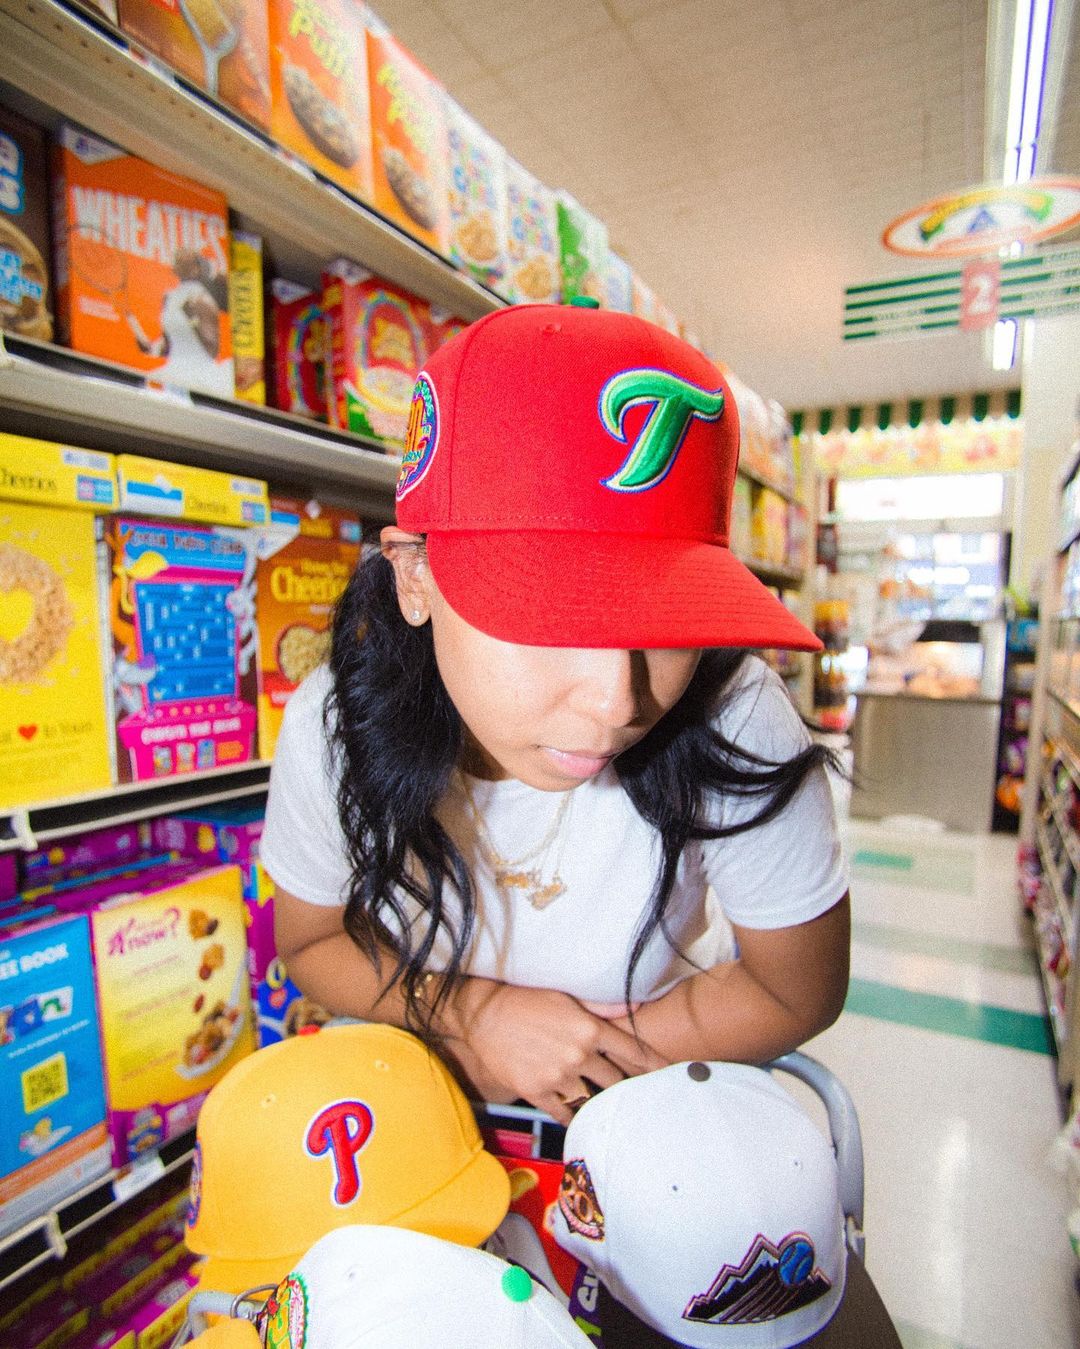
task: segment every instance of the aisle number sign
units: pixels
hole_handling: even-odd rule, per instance
[[[904,338],[948,330],[970,331],[990,326],[999,319],[1046,318],[1080,311],[1080,245],[1056,245],[1022,257],[978,259],[952,269],[944,269],[921,275],[851,286],[845,289],[843,336],[845,342],[890,337]]]
[[[891,251],[919,258],[955,258],[985,255],[1016,243],[1030,246],[1080,226],[1080,177],[1045,177],[1014,185],[992,184],[962,190],[935,199],[909,211],[892,221],[882,233],[882,244]]]

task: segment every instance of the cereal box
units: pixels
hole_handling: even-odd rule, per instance
[[[328,655],[333,608],[358,564],[360,553],[360,525],[357,518],[310,501],[278,497],[272,499],[273,527],[261,534],[256,575],[260,653],[259,728],[259,755],[266,760],[271,760],[287,702],[298,685]]]
[[[466,321],[450,314],[445,310],[436,306],[429,306],[427,315],[428,349],[430,354],[459,333],[463,331],[468,325]]]
[[[98,1016],[87,918],[80,916],[42,922],[0,933],[0,1235],[13,1230],[108,1169],[109,1162]]]
[[[202,1262],[187,1255],[187,1268],[175,1268],[161,1281],[152,1286],[145,1297],[135,1307],[116,1317],[112,1326],[82,1337],[73,1349],[161,1349],[170,1346],[186,1320],[189,1305],[198,1285]]]
[[[97,556],[100,520],[85,512],[0,502],[0,737],[0,810],[108,788],[112,780],[105,679],[102,663],[105,606],[99,592]]]
[[[449,96],[444,98],[449,156],[450,255],[455,264],[484,284],[492,285],[504,275],[506,266],[506,233],[507,211],[505,165],[506,154],[502,147]]]
[[[0,497],[42,504],[77,507],[97,511],[115,510],[118,499],[114,456],[107,453],[79,449],[68,445],[0,432]]]
[[[324,275],[323,305],[327,324],[331,373],[330,420],[337,427],[391,443],[395,455],[406,436],[412,393],[417,374],[428,355],[425,303],[342,258],[329,265]]]
[[[769,488],[759,488],[755,494],[751,520],[751,543],[753,558],[775,566],[784,566],[787,558],[787,501]]]
[[[289,976],[283,962],[276,956],[269,963],[256,987],[256,1010],[259,1048],[325,1025],[331,1015],[318,1004],[300,992]]]
[[[0,106],[0,330],[20,337],[48,340],[53,336],[52,303],[48,262],[50,251],[46,136],[42,129]]]
[[[119,0],[119,25],[139,43],[167,63],[187,79],[261,127],[270,125],[269,49],[266,7],[262,0]]]
[[[449,255],[450,241],[446,127],[442,88],[420,63],[384,27],[373,20],[367,31],[368,75],[370,94],[374,205],[383,214],[442,255]]]
[[[507,156],[504,165],[507,189],[507,266],[505,276],[496,288],[510,303],[558,303],[560,296],[558,221],[554,194],[516,161]]]
[[[265,525],[269,520],[269,500],[267,484],[261,480],[131,455],[119,455],[116,462],[120,509],[227,526]]]
[[[131,862],[151,848],[152,832],[149,822],[143,821],[89,831],[56,840],[41,849],[23,852],[20,857],[20,869],[24,885],[31,887]]]
[[[744,562],[752,556],[752,489],[750,480],[738,473],[734,481],[729,535],[731,551]]]
[[[248,987],[240,875],[236,867],[222,866],[171,879],[167,873],[138,891],[101,903],[90,915],[104,1053],[110,1129],[114,1147],[114,1164],[122,1165],[193,1127],[200,1103],[217,1080],[254,1047]]]
[[[18,871],[14,852],[0,853],[0,903],[6,903],[18,894]]]
[[[631,312],[651,322],[656,322],[656,296],[652,289],[634,272],[632,278]]]
[[[604,302],[608,264],[608,238],[606,225],[565,192],[556,195],[562,295],[567,302],[581,295]]]
[[[247,762],[254,757],[257,695],[254,554],[232,531],[116,516],[109,520],[110,615],[113,654],[112,689],[119,781],[135,781]]]
[[[262,240],[259,236],[234,229],[231,239],[229,288],[229,314],[234,356],[234,377],[235,395],[238,399],[260,405],[266,404],[265,332]]]
[[[273,137],[321,173],[364,201],[372,200],[372,174],[365,32],[368,10],[359,0],[269,0],[271,107],[271,130]]]
[[[232,398],[234,378],[227,304],[229,250],[226,202],[219,193],[147,163],[73,127],[64,126],[54,148],[53,214],[58,318],[62,339],[77,351],[112,360],[141,371],[157,383]]]
[[[605,278],[605,295],[604,302],[607,308],[620,312],[629,313],[633,311],[633,274],[629,264],[615,253],[609,251],[607,268]]]
[[[272,402],[278,409],[321,421],[327,421],[328,351],[326,327],[321,296],[296,283],[276,277],[270,285],[270,330],[272,353]]]

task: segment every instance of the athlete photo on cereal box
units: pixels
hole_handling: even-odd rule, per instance
[[[234,376],[228,308],[229,238],[226,202],[221,194],[155,166],[71,126],[63,126],[54,147],[53,220],[56,265],[57,315],[61,336],[73,349],[140,370],[155,382],[227,398],[234,394]]]

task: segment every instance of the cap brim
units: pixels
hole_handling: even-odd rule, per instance
[[[505,1216],[510,1204],[510,1183],[508,1173],[494,1155],[479,1150],[463,1169],[440,1189],[409,1210],[397,1214],[385,1224],[428,1234],[467,1246],[479,1246],[493,1233]],[[257,1287],[278,1285],[300,1261],[307,1250],[299,1250],[271,1259],[248,1261],[227,1259],[211,1255],[206,1260],[199,1277],[198,1291],[238,1294]],[[360,1220],[343,1211],[337,1226],[345,1226]]]
[[[489,531],[429,532],[426,547],[433,576],[448,603],[466,622],[493,637],[516,644],[582,648],[735,648],[821,650],[822,644],[728,548],[706,542],[582,532]]]

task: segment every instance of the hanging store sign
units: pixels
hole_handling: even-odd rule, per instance
[[[846,478],[893,477],[923,475],[1002,472],[1018,467],[1022,446],[1022,424],[1012,417],[978,420],[973,418],[950,423],[926,422],[915,427],[897,426],[860,428],[812,435],[815,468],[824,476]]]
[[[998,319],[1045,318],[1080,311],[1080,245],[1057,245],[1023,257],[985,260],[954,269],[936,271],[925,275],[848,287],[845,291],[843,337],[845,341],[892,337],[902,338],[947,330],[989,326]]]
[[[882,244],[893,252],[920,258],[958,258],[990,253],[1015,243],[1030,245],[1071,230],[1080,224],[1080,177],[1042,177],[1023,184],[981,186],[937,198],[902,215],[888,225],[882,233]]]

